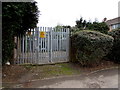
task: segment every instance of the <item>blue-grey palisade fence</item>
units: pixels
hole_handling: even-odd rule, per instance
[[[17,49],[15,51],[15,59],[14,63],[17,64],[47,64],[51,63],[66,62],[69,60],[69,29],[67,28],[60,28],[60,29],[49,27],[38,27],[34,29],[33,28],[30,32],[26,32],[26,35],[21,36],[17,37],[16,44],[17,42]]]

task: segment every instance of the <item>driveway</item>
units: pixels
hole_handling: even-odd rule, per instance
[[[35,88],[118,88],[118,68],[111,68],[113,69],[99,70],[101,71],[92,72],[86,75],[87,74],[72,76],[67,76],[56,78],[50,78],[42,80],[34,81],[31,83],[30,82],[29,88],[32,88],[30,87]],[[22,86],[26,87],[28,86],[24,85]]]

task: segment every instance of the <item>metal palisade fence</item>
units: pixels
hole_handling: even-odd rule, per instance
[[[15,51],[15,59],[14,63],[17,64],[47,64],[51,63],[66,62],[69,60],[69,29],[67,28],[63,28],[59,29],[50,27],[38,27],[34,29],[33,28],[30,32],[26,32],[26,35],[17,37],[16,44],[17,42],[17,47]]]

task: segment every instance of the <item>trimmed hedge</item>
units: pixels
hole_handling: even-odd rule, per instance
[[[114,39],[113,47],[111,52],[108,56],[109,59],[114,61],[120,63],[120,29],[113,29],[115,30],[110,30],[112,31],[108,32],[109,36],[110,34]]]
[[[87,30],[83,30],[81,31],[80,31],[74,34],[71,38],[71,60],[72,62],[76,62],[78,61],[81,65],[86,66],[97,65],[104,56],[106,56],[111,49],[113,44],[113,39],[114,41],[113,37],[110,36],[105,34],[99,33],[101,32]]]

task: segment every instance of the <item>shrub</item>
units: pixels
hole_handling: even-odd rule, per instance
[[[113,37],[112,37],[108,35],[106,35],[96,31],[84,30],[82,31],[80,31],[74,34],[71,38],[71,61],[74,62],[79,61],[81,65],[89,66],[93,65],[97,65],[104,56],[107,55],[111,48],[113,44],[113,39],[114,41]]]
[[[113,30],[107,33],[110,35],[114,38],[114,41],[112,50],[110,54],[108,54],[108,58],[116,62],[120,63],[120,29],[117,29]]]
[[[104,22],[99,22],[95,20],[94,22],[90,22],[89,20],[89,22],[85,20],[83,20],[82,16],[79,21],[78,19],[76,22],[76,23],[75,27],[78,28],[80,29],[78,30],[82,30],[86,29],[98,31],[102,33],[107,34],[107,33],[109,30],[109,28],[107,24],[103,21]]]

